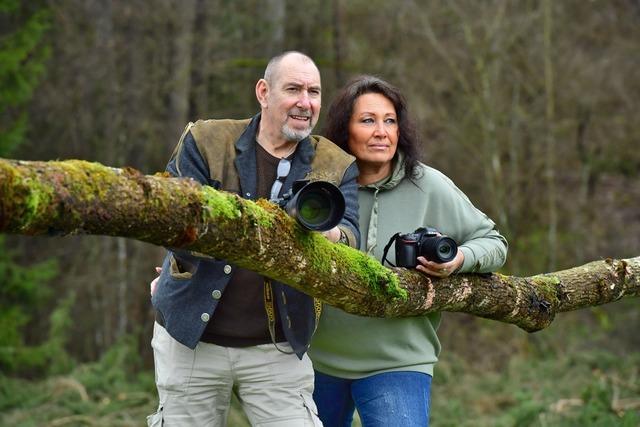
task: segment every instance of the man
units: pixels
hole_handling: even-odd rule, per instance
[[[306,352],[318,320],[320,305],[312,298],[298,291],[221,260],[199,257],[184,251],[168,251],[152,297],[157,313],[152,342],[160,404],[158,412],[148,418],[149,426],[225,426],[232,392],[236,394],[252,424],[282,426],[321,425],[313,399],[313,371]],[[189,176],[204,184],[227,191],[236,192],[246,199],[269,198],[275,201],[291,190],[293,182],[300,179],[320,179],[332,182],[342,190],[346,201],[346,214],[338,226],[324,233],[329,240],[357,247],[359,238],[357,211],[357,169],[353,159],[326,139],[309,135],[318,120],[321,101],[321,87],[319,70],[310,58],[298,52],[287,52],[272,59],[254,89],[262,112],[248,120],[207,120],[188,125],[167,167],[174,176]]]

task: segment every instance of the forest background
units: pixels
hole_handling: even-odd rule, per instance
[[[321,71],[325,109],[338,88],[352,77],[364,73],[378,75],[396,84],[405,94],[423,140],[422,160],[449,175],[477,206],[495,220],[510,243],[509,259],[502,273],[523,276],[566,268],[608,257],[620,258],[640,256],[640,4],[637,0],[485,1],[272,0],[44,1],[0,0],[0,156],[28,160],[85,159],[116,167],[131,166],[148,174],[162,170],[186,123],[201,118],[247,118],[258,112],[253,87],[271,56],[287,49],[301,50],[315,59]],[[150,338],[153,324],[148,285],[163,257],[163,249],[128,239],[91,236],[43,237],[0,236],[0,426],[68,425],[138,426],[156,406]],[[636,298],[608,305],[559,315],[548,329],[529,335],[516,327],[461,314],[445,314],[440,334],[444,350],[433,381],[432,426],[473,426],[640,425],[640,312]],[[235,401],[229,425],[247,425]]]

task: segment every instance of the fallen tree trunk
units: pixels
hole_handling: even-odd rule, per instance
[[[640,258],[598,261],[567,270],[524,278],[497,274],[462,274],[443,279],[431,278],[412,270],[386,268],[374,259],[344,245],[330,243],[321,235],[304,231],[284,211],[264,200],[254,202],[198,184],[192,180],[171,178],[164,175],[146,176],[130,168],[118,169],[83,161],[31,162],[0,159],[0,232],[33,235],[95,234],[127,237],[162,246],[192,250],[206,255],[225,259],[287,284],[351,313],[379,317],[395,317],[419,315],[439,311],[463,312],[517,325],[528,331],[543,329],[550,324],[556,313],[613,302],[624,296],[640,296]]]

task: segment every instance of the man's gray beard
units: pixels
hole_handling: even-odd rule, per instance
[[[314,126],[311,126],[304,130],[294,130],[290,128],[286,123],[282,127],[281,131],[286,140],[292,142],[298,142],[304,139],[310,135]]]

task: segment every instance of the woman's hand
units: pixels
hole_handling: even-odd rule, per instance
[[[452,274],[460,268],[464,261],[464,253],[458,249],[455,257],[452,261],[445,263],[436,263],[428,260],[421,256],[417,258],[418,264],[416,267],[417,270],[432,276],[442,278],[447,277]]]

